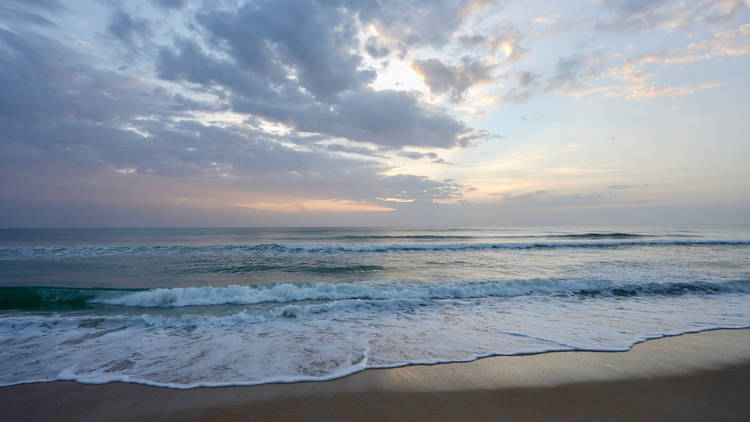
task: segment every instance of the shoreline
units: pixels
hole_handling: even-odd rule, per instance
[[[40,384],[60,382],[70,382],[82,385],[133,384],[141,386],[179,390],[189,390],[205,388],[259,387],[273,385],[283,385],[331,382],[356,375],[363,372],[399,369],[414,366],[418,367],[422,366],[427,367],[458,364],[469,364],[486,359],[521,357],[562,353],[623,353],[628,352],[638,345],[653,341],[715,331],[737,331],[750,330],[750,326],[742,326],[738,327],[725,327],[700,329],[677,333],[664,334],[636,341],[627,349],[600,350],[596,349],[552,350],[547,350],[506,354],[496,353],[479,355],[475,357],[463,360],[429,361],[417,361],[381,366],[366,367],[347,373],[331,375],[329,377],[260,381],[256,383],[215,383],[193,384],[187,386],[137,380],[128,380],[116,379],[100,382],[75,379],[31,380],[8,384],[0,384],[0,389],[10,387],[32,384]]]
[[[70,381],[17,384],[0,388],[0,403],[8,420],[56,419],[61,420],[232,420],[246,418],[265,420],[349,420],[356,419],[387,420],[449,420],[461,417],[480,420],[496,420],[504,416],[515,420],[580,419],[602,420],[663,419],[702,420],[711,419],[742,420],[750,413],[750,329],[718,329],[646,340],[623,352],[567,351],[520,355],[483,357],[469,362],[410,365],[386,369],[372,368],[329,381],[266,384],[251,386],[200,387],[187,389],[156,387],[132,383],[82,384]]]

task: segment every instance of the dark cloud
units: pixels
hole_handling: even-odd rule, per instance
[[[341,9],[322,2],[310,1],[302,2],[281,0],[246,5],[235,12],[213,11],[204,10],[197,19],[213,37],[215,47],[228,47],[227,51],[243,70],[264,74],[273,73],[298,79],[300,86],[318,98],[328,98],[343,91],[360,88],[374,79],[375,71],[359,69],[363,57],[354,52],[358,46],[357,32],[352,15]]]
[[[416,160],[427,158],[429,159],[436,160],[438,159],[438,155],[433,152],[424,153],[415,151],[401,151],[399,154],[400,156]]]
[[[153,31],[151,23],[146,19],[133,16],[122,10],[117,10],[112,14],[110,22],[107,28],[107,33],[122,44],[129,49],[133,49],[144,45],[149,38],[153,36]]]
[[[459,145],[466,145],[465,137],[474,132],[463,124],[449,117],[441,109],[425,107],[420,104],[416,95],[411,93],[391,90],[378,91],[364,89],[359,91],[351,91],[340,95],[335,103],[327,107],[309,106],[292,110],[296,114],[291,122],[298,131],[322,133],[359,141],[368,142],[390,148],[398,149],[404,146],[439,147],[447,148]]]
[[[390,48],[376,37],[372,36],[366,40],[365,44],[365,48],[369,55],[374,58],[382,58],[390,54]]]
[[[92,122],[125,121],[135,115],[145,115],[164,112],[173,112],[182,107],[178,98],[169,96],[157,89],[150,88],[138,79],[92,68],[90,58],[61,43],[30,33],[20,34],[0,29],[0,38],[10,51],[0,57],[4,74],[0,84],[3,99],[0,103],[1,115],[6,118],[12,118],[35,122],[41,126],[57,120],[83,120]]]
[[[451,65],[444,63],[437,59],[434,58],[426,60],[414,60],[412,66],[424,79],[425,82],[432,92],[436,94],[449,94],[452,102],[459,103],[463,101],[463,96],[466,91],[474,85],[491,82],[495,77],[492,73],[496,66],[484,63],[478,60],[473,60],[469,58],[463,58],[459,64],[455,65]]]
[[[152,3],[157,6],[166,9],[180,9],[186,6],[188,0],[152,0]]]

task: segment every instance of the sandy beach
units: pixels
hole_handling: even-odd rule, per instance
[[[239,387],[203,388],[181,390],[122,383],[87,385],[70,382],[35,383],[0,388],[0,404],[5,421],[38,420],[213,420],[487,420],[748,420],[750,410],[750,330],[718,330],[652,340],[636,345],[628,352],[563,352],[521,356],[502,356],[481,359],[473,362],[368,370],[333,381]]]

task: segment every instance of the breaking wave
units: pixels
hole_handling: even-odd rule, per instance
[[[437,283],[405,281],[367,281],[348,283],[284,283],[252,286],[246,285],[234,285],[223,287],[158,288],[143,290],[109,289],[85,289],[42,287],[0,287],[0,309],[40,310],[49,309],[73,309],[105,305],[149,308],[224,305],[249,305],[265,303],[289,303],[302,301],[377,300],[428,300],[465,299],[491,297],[511,297],[531,295],[629,296],[740,293],[750,293],[750,281],[744,280],[721,282],[696,281],[690,282],[668,282],[626,283],[601,280],[537,279],[473,282],[449,282]]]

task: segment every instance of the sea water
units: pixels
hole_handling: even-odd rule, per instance
[[[97,383],[123,381],[178,388],[332,379],[367,368],[472,360],[483,356],[524,354],[566,350],[622,351],[645,339],[711,329],[750,327],[750,227],[713,227],[471,228],[119,229],[0,230],[0,385],[57,380]]]

